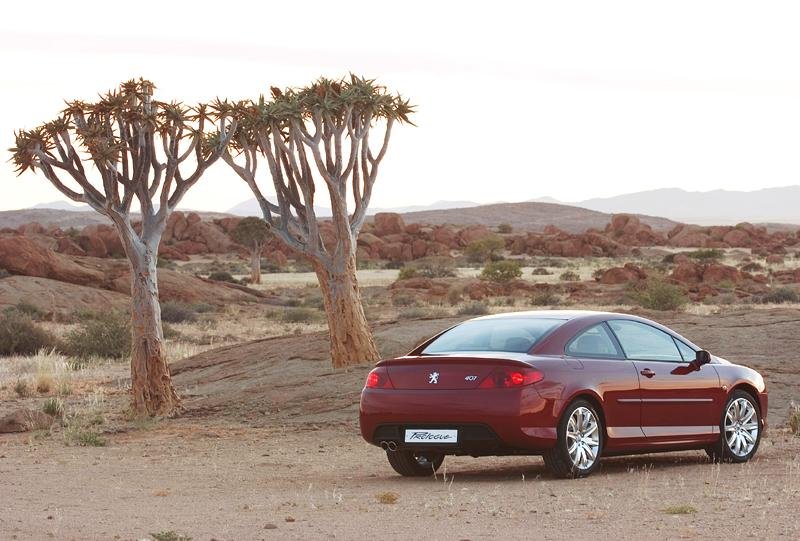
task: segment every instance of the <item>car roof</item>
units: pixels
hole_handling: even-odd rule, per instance
[[[630,317],[630,315],[610,312],[583,310],[533,310],[529,311],[508,312],[483,316],[471,319],[470,321],[477,320],[494,319],[515,318],[538,319],[556,319],[569,320],[600,316],[625,317]]]

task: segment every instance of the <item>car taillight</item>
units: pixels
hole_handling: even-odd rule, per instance
[[[479,388],[485,389],[506,388],[514,388],[532,384],[541,381],[544,377],[542,373],[535,369],[529,368],[498,368],[493,371],[480,383]]]
[[[366,388],[394,388],[389,378],[387,369],[383,367],[377,367],[368,374],[365,385]]]

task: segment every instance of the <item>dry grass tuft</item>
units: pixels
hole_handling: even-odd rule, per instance
[[[800,436],[800,405],[791,400],[789,408],[789,413],[787,423],[791,431],[794,435]]]
[[[395,504],[399,498],[399,494],[389,491],[376,494],[376,499],[379,503],[386,504]]]
[[[691,505],[685,504],[680,504],[667,507],[662,511],[665,513],[671,515],[684,515],[693,514],[697,513],[697,509]]]
[[[36,380],[35,385],[36,391],[41,394],[48,394],[51,390],[53,386],[53,379],[51,375],[47,372],[38,372],[36,376]]]

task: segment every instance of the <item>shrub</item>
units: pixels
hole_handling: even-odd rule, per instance
[[[675,258],[677,254],[673,253],[669,253],[671,254],[668,254],[663,257],[661,262],[664,264],[673,264],[675,260]]]
[[[401,311],[397,316],[401,319],[409,319],[432,318],[448,317],[449,313],[447,311],[440,308],[431,308],[431,309],[419,307],[416,307]]]
[[[240,282],[236,279],[235,279],[231,273],[227,271],[216,271],[210,273],[208,277],[209,280],[238,284]]]
[[[216,307],[212,304],[201,302],[197,302],[199,303],[194,303],[190,305],[191,309],[198,313],[208,313],[216,311]]]
[[[392,297],[392,302],[393,306],[400,307],[405,307],[414,306],[418,304],[417,299],[413,295],[401,293]]]
[[[748,262],[741,265],[740,268],[741,271],[750,273],[763,271],[764,267],[760,264],[756,262]]]
[[[131,347],[131,331],[128,319],[116,314],[107,314],[101,316],[97,319],[86,321],[78,328],[67,334],[63,345],[64,353],[70,356],[83,360],[93,357],[116,359],[121,359],[130,355]]]
[[[43,318],[45,314],[40,308],[33,304],[25,301],[20,301],[10,309],[28,317],[33,320],[39,320]]]
[[[599,282],[607,271],[607,269],[603,268],[599,268],[592,272],[592,277],[594,280]]]
[[[639,305],[645,308],[662,311],[677,310],[681,309],[689,301],[680,287],[654,279],[650,279],[643,284],[634,289],[631,295],[632,299]]]
[[[52,377],[48,373],[44,372],[38,372],[36,378],[35,387],[37,392],[41,394],[46,394],[50,392],[52,388],[53,384]]]
[[[293,308],[284,310],[281,318],[284,323],[309,323],[319,318],[319,313],[318,311],[306,308]]]
[[[789,427],[792,433],[797,436],[800,436],[800,406],[791,400],[789,408],[789,413],[787,421]]]
[[[53,397],[48,399],[43,403],[42,410],[44,413],[52,416],[58,418],[62,417],[64,412],[64,404],[62,400],[55,397]]]
[[[386,504],[394,504],[398,501],[399,497],[398,493],[392,492],[383,492],[376,494],[376,499],[379,503]]]
[[[162,323],[162,330],[164,339],[169,340],[176,340],[182,338],[182,333],[167,323]]]
[[[448,301],[451,305],[455,305],[461,302],[463,294],[463,288],[459,286],[451,286],[448,291],[447,296]]]
[[[564,281],[579,281],[580,277],[576,272],[572,271],[566,271],[559,275],[559,280]]]
[[[795,303],[800,302],[800,295],[794,290],[788,287],[780,287],[758,297],[759,302],[766,304],[772,304]]]
[[[189,306],[182,303],[168,301],[161,304],[161,318],[162,322],[175,323],[193,322],[197,320],[197,313]]]
[[[553,306],[558,305],[562,302],[559,296],[551,292],[541,292],[543,293],[538,293],[531,297],[531,304],[535,306]]]
[[[38,326],[28,316],[18,313],[16,309],[0,314],[0,355],[4,356],[15,355],[32,355],[43,349],[52,349],[56,347],[57,341],[53,335]]]
[[[535,276],[541,276],[552,275],[553,273],[547,269],[543,267],[537,267],[532,270],[531,274]]]
[[[31,395],[30,389],[26,380],[22,379],[18,379],[14,386],[14,391],[18,397],[23,398]]]
[[[162,256],[158,256],[157,261],[157,268],[161,268],[170,270],[174,270],[178,267],[176,263],[171,260],[166,258]]]
[[[403,280],[413,278],[417,276],[417,268],[413,266],[405,266],[401,268],[398,274],[398,280]]]
[[[718,260],[724,257],[724,251],[720,249],[699,249],[685,253],[685,255],[691,258],[706,262]]]
[[[491,260],[496,260],[500,258],[500,253],[505,247],[505,243],[502,238],[493,235],[470,243],[466,248],[464,252],[468,261],[475,263],[482,263]]]
[[[484,315],[489,313],[488,307],[485,303],[478,301],[473,301],[461,307],[457,312],[458,315]]]
[[[510,224],[506,223],[502,223],[498,225],[498,232],[502,234],[508,234],[512,233],[513,229],[513,228]]]
[[[697,509],[690,505],[686,504],[679,505],[670,506],[662,510],[664,513],[672,515],[678,515],[693,514],[697,513]]]
[[[501,261],[491,262],[485,266],[481,274],[481,278],[498,283],[506,283],[521,277],[522,273],[520,264],[514,261],[505,260]]]
[[[192,541],[191,537],[187,535],[175,532],[175,531],[170,530],[154,533],[150,533],[150,536],[156,541]]]

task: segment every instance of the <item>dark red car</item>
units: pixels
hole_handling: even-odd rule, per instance
[[[600,456],[696,449],[705,449],[714,460],[745,462],[755,454],[765,425],[768,399],[763,378],[756,371],[713,356],[668,328],[643,318],[624,314],[571,311],[537,311],[480,317],[457,325],[424,342],[406,356],[379,362],[368,376],[360,404],[360,428],[365,440],[386,450],[389,463],[402,476],[430,475],[440,466],[445,455],[542,455],[548,468],[557,476],[576,477],[588,475],[598,467]]]

